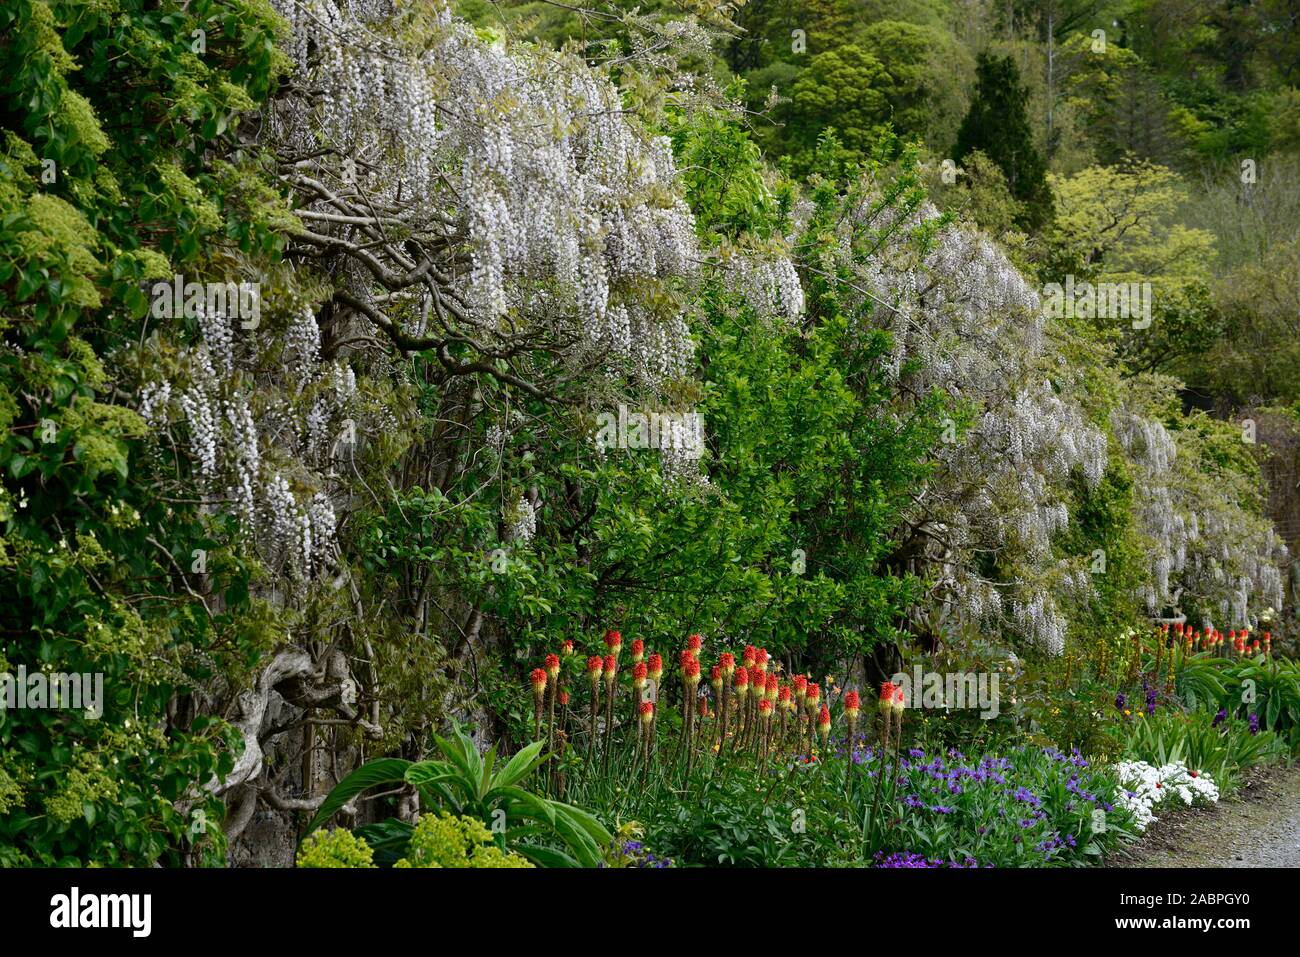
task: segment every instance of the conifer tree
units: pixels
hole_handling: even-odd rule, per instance
[[[1018,70],[1011,58],[980,54],[977,63],[977,84],[971,104],[958,132],[954,158],[957,163],[974,150],[980,150],[1001,167],[1013,196],[1022,206],[1017,224],[1028,231],[1038,230],[1053,217],[1051,193],[1046,178],[1045,162],[1035,146],[1026,110],[1028,91],[1021,83]]]

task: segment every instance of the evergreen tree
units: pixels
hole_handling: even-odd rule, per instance
[[[1028,92],[1021,84],[1018,70],[1010,57],[995,57],[981,53],[977,61],[977,86],[969,109],[958,132],[953,158],[958,162],[974,150],[981,150],[1002,169],[1012,194],[1022,207],[1017,224],[1031,231],[1039,229],[1053,217],[1052,198],[1046,178],[1046,164],[1034,144],[1026,108]]]

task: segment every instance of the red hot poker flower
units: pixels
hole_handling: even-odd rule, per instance
[[[732,653],[727,652],[720,655],[719,664],[723,677],[729,680],[734,674],[736,669],[735,658]]]
[[[844,700],[844,709],[847,714],[853,717],[857,716],[860,710],[860,698],[857,691],[850,691],[846,693]]]
[[[548,680],[546,672],[540,668],[536,668],[531,673],[531,681],[535,697],[540,697],[544,695]]]
[[[831,719],[828,707],[824,704],[821,708],[818,719],[818,724],[819,732],[824,736],[828,734],[831,726]]]
[[[654,702],[648,700],[640,702],[639,707],[640,718],[643,723],[648,724],[653,720],[654,712]]]
[[[617,661],[616,656],[611,654],[606,656],[603,663],[603,672],[604,678],[607,683],[613,683],[617,672]]]
[[[710,684],[716,691],[722,687],[723,681],[722,669],[719,665],[715,665],[711,668],[710,675]]]
[[[644,642],[640,639],[634,639],[631,644],[632,661],[635,663],[642,661],[644,657]]]
[[[566,657],[572,656],[574,653],[574,642],[570,639],[565,639],[561,645],[561,654]]]
[[[600,656],[590,656],[587,661],[587,673],[594,679],[599,677],[602,670],[602,660]]]
[[[605,636],[605,642],[607,647],[607,651],[617,656],[622,645],[621,632],[614,630],[608,630]]]
[[[567,706],[569,702],[569,693],[563,690],[559,692],[558,699],[560,706]]]
[[[736,693],[743,697],[748,691],[749,678],[748,669],[743,666],[737,669],[734,676],[734,682]]]
[[[648,659],[648,674],[650,679],[658,683],[662,676],[663,667],[662,662],[662,657],[656,653],[650,655]]]
[[[544,668],[549,678],[553,681],[557,678],[560,670],[560,660],[558,656],[554,654],[548,654],[545,659]]]
[[[698,634],[693,634],[688,637],[687,648],[693,653],[698,655],[702,647],[702,636]]]
[[[683,662],[683,677],[686,683],[692,687],[698,684],[700,677],[700,665],[697,659],[692,656],[688,656]]]

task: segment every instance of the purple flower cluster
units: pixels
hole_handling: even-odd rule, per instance
[[[1054,833],[1051,837],[1039,843],[1036,847],[1038,851],[1048,857],[1055,856],[1055,852],[1064,846],[1074,850],[1077,846],[1076,839],[1071,835],[1062,836]]]
[[[937,858],[927,858],[923,855],[911,852],[901,851],[894,852],[887,855],[882,850],[874,856],[874,866],[880,868],[975,868],[979,866],[974,858],[966,857],[961,863]]]
[[[658,869],[675,867],[671,858],[657,856],[651,853],[645,853],[643,842],[634,840],[625,841],[621,843],[616,839],[610,842],[610,847],[616,858],[617,866]],[[604,868],[608,865],[603,860],[597,864],[597,868]],[[631,863],[626,863],[630,859]]]
[[[1072,824],[1055,820],[1046,807],[1055,774],[1065,779],[1065,789],[1073,798],[1060,809],[1070,815],[1086,814],[1090,806],[1112,811],[1116,806],[1082,785],[1089,762],[1076,747],[1068,753],[1055,748],[1041,748],[1038,752],[1061,768],[1046,781],[1022,776],[1018,756],[1031,750],[1022,746],[1011,751],[1008,757],[988,756],[969,761],[958,751],[950,748],[930,758],[922,748],[912,747],[900,760],[900,803],[905,814],[931,818],[927,827],[938,825],[938,820],[930,815],[952,817],[954,827],[984,836],[1010,828],[1005,839],[1032,849],[1047,862],[1077,850],[1079,836]],[[901,851],[887,856],[877,855],[877,867],[916,867],[953,866],[916,853]],[[877,770],[888,755],[866,754],[861,761],[872,761]]]

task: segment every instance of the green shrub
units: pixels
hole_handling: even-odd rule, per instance
[[[1224,797],[1237,789],[1240,771],[1247,767],[1276,761],[1287,752],[1287,745],[1275,734],[1264,730],[1252,735],[1248,722],[1230,716],[1220,720],[1204,709],[1187,712],[1164,710],[1150,716],[1139,715],[1132,717],[1123,748],[1127,758],[1144,761],[1157,767],[1182,760],[1190,769],[1209,773]]]
[[[492,835],[481,821],[470,817],[456,816],[444,812],[436,816],[424,814],[411,835],[407,855],[393,866],[400,868],[530,868],[535,866],[519,854],[503,850],[494,844]]]
[[[308,836],[303,842],[298,851],[296,866],[300,868],[374,868],[372,848],[364,841],[345,828],[337,828],[326,831],[318,831]]]

